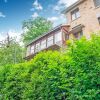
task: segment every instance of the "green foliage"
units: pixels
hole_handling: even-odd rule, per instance
[[[100,90],[100,45],[99,47],[100,41],[100,36],[92,35],[92,39],[91,40],[87,40],[84,38],[79,41],[77,41],[72,45],[70,50],[69,51],[69,57],[70,55],[72,59],[72,63],[70,63],[72,68],[71,67],[72,71],[70,71],[74,74],[73,77],[74,77],[73,82],[74,80],[74,86],[71,90],[70,99],[79,100],[99,100],[100,98],[100,94],[99,96]]]
[[[87,40],[84,38],[78,41],[75,41],[75,43],[70,45],[66,53],[61,53],[56,51],[54,52],[50,51],[46,52],[43,52],[37,55],[34,59],[29,62],[28,62],[21,64],[1,67],[0,72],[0,100],[100,100],[100,50],[100,36],[92,36],[92,40]]]
[[[29,30],[25,33],[23,33],[23,42],[25,43],[29,43],[30,42],[37,37],[43,34],[44,34],[49,31],[52,27],[52,23],[46,19],[42,17],[38,17],[35,19],[30,19],[26,21],[23,22],[23,28],[27,28]]]
[[[15,40],[11,41],[9,47],[7,43],[5,45],[0,48],[0,66],[2,66],[8,64],[12,64],[19,63],[23,61],[23,56],[22,58],[23,52],[22,54],[23,48],[18,44],[20,43],[17,43]]]

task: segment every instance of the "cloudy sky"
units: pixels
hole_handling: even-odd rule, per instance
[[[21,28],[23,20],[26,20],[31,18],[35,18],[39,16],[42,16],[53,22],[54,22],[54,26],[55,26],[61,23],[66,23],[66,20],[62,17],[64,16],[60,13],[61,11],[61,10],[70,5],[76,1],[78,0],[0,0],[0,40],[4,38],[5,38],[6,33],[8,32],[11,36],[16,36],[17,34],[17,36],[21,34]]]

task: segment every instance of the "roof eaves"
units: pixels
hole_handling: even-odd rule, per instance
[[[71,5],[61,12],[61,13],[65,14],[78,5],[84,1],[86,0],[79,0],[77,1],[73,4]]]

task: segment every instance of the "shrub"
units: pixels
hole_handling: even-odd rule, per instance
[[[66,53],[61,53],[56,51],[52,52],[54,51],[43,52],[39,54],[32,60],[23,64],[11,65],[1,67],[0,72],[0,100],[99,100],[100,98],[100,71],[100,36],[93,35],[91,40],[87,40],[84,38],[78,41],[75,41],[74,44],[71,44]]]

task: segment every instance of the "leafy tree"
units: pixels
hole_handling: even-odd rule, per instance
[[[43,34],[44,34],[49,31],[52,27],[52,23],[46,19],[42,17],[38,17],[35,19],[30,19],[23,22],[23,29],[27,28],[28,31],[24,33],[23,34],[23,39],[24,43],[28,43],[37,37]]]
[[[15,39],[11,39],[13,40],[7,42],[0,46],[0,66],[8,64],[12,64],[19,63],[23,61],[23,49],[18,42],[17,43]]]

